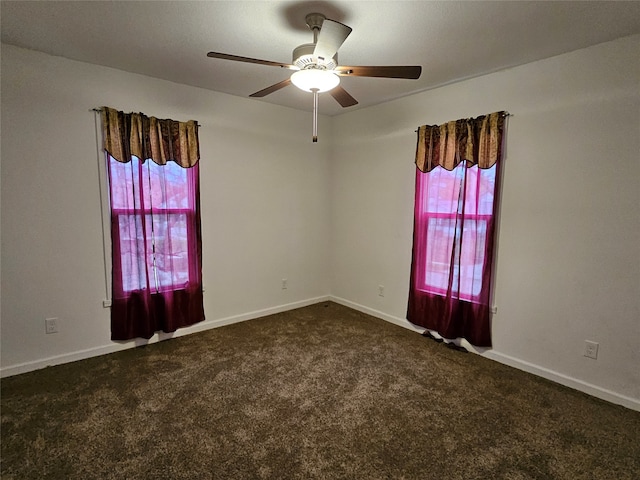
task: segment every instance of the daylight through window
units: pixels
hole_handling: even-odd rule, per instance
[[[110,188],[115,241],[119,243],[123,292],[149,289],[153,291],[184,289],[188,286],[190,276],[189,245],[189,225],[194,224],[191,220],[195,214],[194,197],[190,195],[188,177],[194,173],[194,169],[185,169],[171,161],[161,167],[152,161],[141,162],[135,155],[130,163],[121,163],[109,156]]]
[[[417,186],[421,194],[421,203],[419,207],[419,227],[425,242],[419,261],[418,289],[432,293],[445,295],[450,288],[455,297],[471,301],[477,299],[482,287],[482,278],[485,261],[487,226],[493,212],[495,176],[496,167],[482,170],[475,166],[468,168],[464,161],[451,171],[438,167],[427,175],[420,175]]]

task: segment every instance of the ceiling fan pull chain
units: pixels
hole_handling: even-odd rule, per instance
[[[312,136],[312,140],[314,143],[317,142],[317,134],[318,106],[319,92],[317,88],[312,89],[313,95],[313,115]]]

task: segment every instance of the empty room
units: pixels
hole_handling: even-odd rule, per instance
[[[1,277],[0,320],[1,474],[3,479],[632,479],[640,478],[640,2],[604,1],[1,1]]]

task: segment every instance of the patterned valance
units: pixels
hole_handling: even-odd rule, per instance
[[[196,121],[181,122],[168,119],[158,119],[154,117],[148,117],[141,113],[126,113],[107,107],[101,107],[103,131],[103,149],[118,161],[125,163],[131,161],[132,154],[143,161],[149,159],[160,165],[164,165],[169,161],[173,161],[185,168],[194,166],[199,160],[198,125]]]
[[[492,167],[501,156],[502,142],[506,113],[502,111],[469,119],[463,119],[449,122],[439,126],[426,125],[419,127],[415,162],[418,169],[423,172],[428,172],[437,166],[441,166],[447,170],[451,171],[462,161],[466,161],[469,166],[477,165],[484,169]]]

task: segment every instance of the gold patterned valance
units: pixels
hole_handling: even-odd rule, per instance
[[[463,119],[449,122],[439,126],[426,125],[419,127],[415,162],[418,169],[423,172],[428,172],[437,166],[441,166],[449,171],[453,169],[462,161],[466,161],[469,166],[476,165],[484,169],[492,167],[501,157],[502,141],[506,112],[501,111],[469,119]]]
[[[141,113],[126,113],[107,107],[102,107],[103,149],[119,162],[125,163],[131,161],[132,154],[144,161],[150,159],[160,165],[164,165],[169,161],[173,161],[185,168],[194,166],[199,160],[198,126],[196,121],[180,122],[168,119],[158,119],[154,117],[148,117]]]

